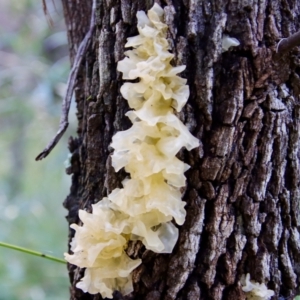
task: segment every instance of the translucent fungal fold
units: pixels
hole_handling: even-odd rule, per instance
[[[146,14],[142,10],[137,13],[139,35],[128,39],[125,47],[132,49],[125,52],[125,58],[118,63],[117,71],[122,72],[124,80],[134,80],[139,82],[125,82],[120,91],[132,110],[126,114],[132,123],[132,128],[119,132],[113,137],[111,147],[115,149],[112,158],[112,164],[116,172],[123,168],[130,176],[122,181],[123,188],[116,188],[106,197],[94,205],[92,213],[80,210],[79,217],[83,225],[70,225],[76,232],[71,244],[72,254],[65,254],[66,261],[85,269],[85,276],[77,283],[77,287],[91,294],[101,293],[102,297],[112,298],[113,291],[117,290],[125,295],[133,291],[131,272],[141,264],[141,259],[130,259],[125,252],[129,241],[140,240],[146,248],[157,253],[171,253],[178,239],[178,230],[174,223],[180,225],[184,223],[186,214],[180,188],[184,187],[186,179],[183,173],[190,167],[175,156],[183,147],[190,150],[198,146],[198,141],[173,112],[179,112],[186,103],[189,96],[189,88],[186,84],[186,80],[176,75],[184,70],[185,66],[173,67],[170,63],[174,56],[169,50],[169,45],[166,38],[167,26],[163,21],[164,11],[157,3]]]
[[[242,289],[246,294],[246,299],[251,300],[249,299],[256,300],[269,300],[275,294],[273,290],[269,290],[265,284],[263,283],[253,282],[255,281],[250,280],[250,274],[248,273],[245,277],[244,274],[241,281],[242,285]]]

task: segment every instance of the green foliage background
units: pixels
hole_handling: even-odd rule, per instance
[[[0,7],[0,241],[10,243],[29,248],[63,258],[63,252],[67,250],[66,240],[68,228],[62,203],[69,191],[70,179],[65,173],[63,163],[67,157],[67,137],[75,132],[69,129],[64,139],[45,160],[37,163],[34,159],[49,141],[58,128],[61,102],[69,69],[69,63],[65,27],[59,0],[54,3],[47,1],[49,12],[53,20],[53,26],[49,25],[43,11],[42,0],[0,0]],[[0,300],[55,300],[68,299],[68,282],[66,266],[40,258],[34,257],[4,248],[0,248]],[[76,121],[73,115],[71,122],[75,128]]]

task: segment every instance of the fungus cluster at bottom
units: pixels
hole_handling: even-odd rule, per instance
[[[241,281],[242,286],[242,290],[246,293],[246,299],[249,300],[269,300],[275,294],[273,290],[269,290],[265,284],[266,283],[259,283],[252,280],[250,280],[250,275],[249,273],[247,274],[242,276]]]
[[[116,172],[123,168],[130,176],[122,181],[123,188],[114,190],[106,197],[92,206],[92,214],[80,209],[79,217],[82,222],[82,227],[72,223],[71,227],[76,231],[71,243],[72,254],[65,254],[66,261],[85,269],[84,276],[76,286],[86,292],[93,294],[99,293],[105,298],[112,298],[114,290],[118,290],[124,295],[133,291],[131,274],[141,263],[140,259],[133,260],[125,253],[129,241],[140,240],[146,248],[157,253],[171,253],[178,238],[178,230],[173,221],[182,226],[185,220],[186,213],[180,189],[186,185],[184,172],[190,167],[176,157],[181,148],[192,149],[198,146],[199,142],[174,113],[180,111],[189,97],[189,88],[186,84],[186,80],[176,75],[184,70],[185,66],[172,67],[171,62],[174,56],[170,53],[167,38],[167,26],[163,21],[164,10],[156,4],[146,14],[142,10],[137,13],[139,35],[129,38],[125,47],[133,47],[125,53],[125,58],[118,63],[118,71],[123,72],[123,79],[136,81],[124,83],[121,89],[122,96],[127,100],[131,110],[126,114],[133,124],[131,128],[117,133],[113,138],[111,146],[115,149],[111,159]]]

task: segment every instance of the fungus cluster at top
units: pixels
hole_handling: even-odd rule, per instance
[[[132,80],[139,79],[139,82],[125,82],[121,88],[121,94],[128,102],[131,110],[126,114],[133,124],[131,128],[117,133],[113,138],[111,145],[114,149],[112,164],[116,172],[123,168],[131,176],[122,182],[123,188],[114,190],[106,197],[94,205],[92,214],[80,209],[79,216],[83,225],[70,225],[76,232],[71,244],[72,254],[65,254],[66,259],[73,264],[86,269],[83,279],[76,286],[89,294],[101,293],[102,297],[112,298],[113,291],[117,290],[126,295],[133,290],[131,272],[141,263],[140,259],[132,260],[125,252],[129,240],[140,240],[146,248],[157,253],[170,253],[178,239],[178,229],[172,222],[173,218],[178,225],[184,224],[186,213],[179,188],[186,186],[184,172],[190,167],[175,156],[182,147],[190,150],[198,146],[198,141],[175,115],[174,110],[179,112],[185,104],[189,96],[189,88],[186,84],[186,80],[176,75],[184,70],[185,66],[172,67],[170,63],[174,56],[169,51],[169,45],[166,38],[167,25],[163,23],[164,10],[156,3],[148,12],[148,17],[142,10],[137,13],[139,35],[129,38],[125,46],[134,48],[125,52],[126,57],[118,63],[118,71],[123,72],[123,79]]]

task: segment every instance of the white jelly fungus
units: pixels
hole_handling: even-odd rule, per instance
[[[269,290],[264,283],[258,283],[251,280],[250,279],[250,274],[248,273],[245,277],[244,274],[241,280],[242,288],[242,289],[246,294],[246,299],[249,300],[268,300],[274,295],[274,291],[273,290]]]
[[[180,189],[185,186],[184,172],[190,167],[175,156],[182,147],[190,150],[198,146],[198,142],[174,113],[181,111],[189,96],[189,88],[186,84],[186,80],[176,75],[184,70],[185,66],[173,67],[170,63],[174,56],[169,51],[169,45],[166,38],[167,25],[163,23],[164,11],[157,3],[146,14],[142,10],[137,13],[139,36],[129,37],[125,47],[134,49],[125,52],[125,58],[118,63],[118,71],[122,72],[125,80],[140,80],[136,82],[125,82],[121,88],[121,94],[127,101],[131,110],[126,114],[133,124],[129,130],[119,132],[113,137],[111,147],[115,149],[112,158],[112,164],[116,172],[123,168],[130,176],[122,181],[123,188],[114,189],[107,197],[92,206],[92,214],[80,209],[79,217],[83,225],[70,225],[76,232],[71,244],[72,254],[65,254],[66,261],[85,269],[85,275],[76,286],[89,294],[101,293],[102,297],[112,298],[113,291],[117,290],[125,295],[133,291],[131,273],[142,261],[129,258],[125,251],[130,240],[140,240],[146,248],[157,253],[171,253],[178,239],[178,230],[172,221],[180,225],[184,224],[186,213]]]
[[[222,39],[222,52],[224,52],[228,51],[230,47],[236,47],[240,45],[240,42],[235,38],[227,36],[229,35],[224,35]]]

